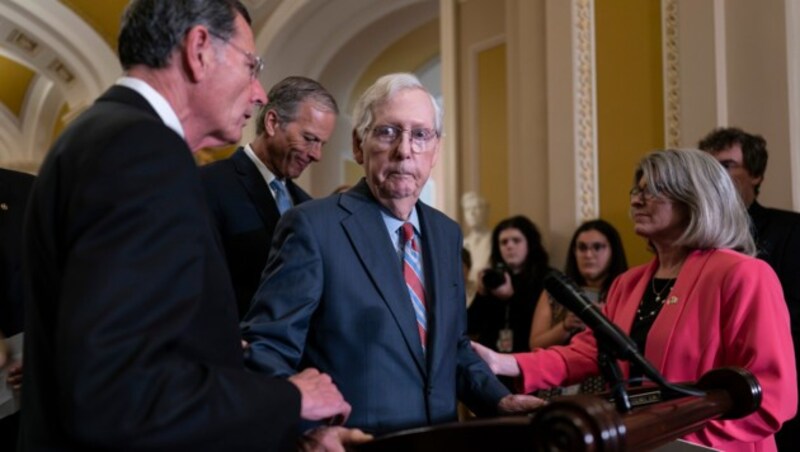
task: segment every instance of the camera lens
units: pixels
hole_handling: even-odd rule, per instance
[[[486,270],[483,275],[482,280],[484,287],[491,290],[495,289],[503,284],[505,280],[504,270],[497,268],[492,268]]]

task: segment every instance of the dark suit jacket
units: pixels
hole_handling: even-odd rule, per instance
[[[768,262],[775,271],[781,283],[790,315],[792,336],[795,346],[795,362],[800,364],[800,294],[800,213],[764,207],[755,201],[749,209],[754,229],[754,236],[758,249],[758,257]],[[796,417],[785,423],[776,436],[779,450],[788,450],[800,444],[800,418]]]
[[[755,229],[754,234],[758,250],[758,257],[768,262],[780,279],[789,308],[793,331],[800,334],[800,213],[765,207],[761,206],[758,202],[754,202],[748,209]]]
[[[417,207],[421,228],[428,312],[428,352],[423,354],[410,298],[402,274],[400,259],[387,233],[378,205],[363,179],[356,187],[343,194],[308,202],[285,213],[278,225],[264,277],[243,324],[243,335],[251,344],[247,364],[260,372],[285,376],[305,367],[315,367],[331,376],[353,409],[348,425],[379,433],[456,420],[457,396],[479,413],[494,412],[499,401],[508,392],[471,348],[467,337],[462,270],[460,258],[462,239],[458,225],[438,211],[420,202]]]
[[[9,336],[22,332],[24,319],[22,280],[21,271],[21,245],[22,241],[24,213],[31,188],[35,179],[32,175],[0,168],[0,331]]]
[[[251,300],[258,286],[267,259],[274,230],[280,216],[276,203],[262,175],[240,147],[230,158],[210,164],[200,168],[201,180],[205,189],[210,211],[220,234],[232,280],[238,307],[239,317],[242,318],[249,308]],[[289,179],[286,185],[295,205],[311,199],[309,195]]]
[[[205,450],[278,449],[293,437],[299,414],[299,392],[290,384],[244,370],[233,295],[224,258],[209,217],[195,164],[185,141],[163,123],[142,96],[125,87],[114,86],[69,126],[50,150],[34,187],[26,221],[25,276],[31,295],[26,306],[25,381],[23,388],[22,450],[95,450],[106,449]]]
[[[29,194],[35,177],[29,174],[0,168],[0,331],[8,337],[23,331],[24,317],[21,247],[24,215]],[[16,451],[19,420],[19,412],[0,418],[0,450]],[[0,386],[6,383],[0,380]]]

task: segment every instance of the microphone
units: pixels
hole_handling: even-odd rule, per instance
[[[543,281],[544,287],[553,298],[575,314],[593,331],[598,343],[598,349],[603,342],[610,346],[612,351],[621,358],[637,365],[643,370],[643,374],[658,384],[681,393],[691,392],[691,395],[703,395],[702,391],[693,390],[669,383],[665,379],[639,351],[635,342],[615,324],[602,314],[599,309],[582,295],[572,280],[562,273],[552,269]]]
[[[635,342],[604,316],[595,305],[584,297],[571,279],[557,270],[551,270],[543,281],[544,287],[553,298],[579,317],[585,324],[593,330],[598,339],[605,339],[614,345],[614,351],[627,360],[636,360],[639,353]]]

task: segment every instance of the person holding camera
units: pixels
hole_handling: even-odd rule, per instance
[[[528,345],[532,318],[537,302],[543,289],[543,279],[550,269],[548,265],[548,254],[543,247],[540,233],[534,224],[525,216],[514,216],[500,222],[494,229],[492,235],[491,266],[481,271],[479,275],[476,295],[468,310],[468,332],[474,340],[496,351],[506,353],[529,351]]]

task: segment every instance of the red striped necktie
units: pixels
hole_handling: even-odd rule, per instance
[[[414,236],[414,229],[411,223],[405,222],[401,228],[401,232],[403,247],[403,272],[405,281],[407,286],[414,310],[423,351],[426,349],[426,342],[427,321],[425,293],[421,276],[421,254]]]

